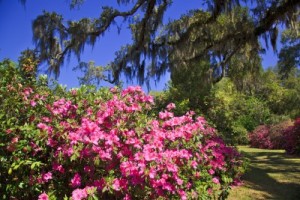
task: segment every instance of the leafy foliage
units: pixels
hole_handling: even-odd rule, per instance
[[[232,81],[228,78],[223,78],[219,83],[215,85],[210,94],[206,99],[208,106],[208,110],[207,115],[210,120],[215,124],[217,129],[223,136],[225,140],[231,143],[236,144],[244,144],[248,142],[247,136],[247,132],[253,130],[257,126],[263,123],[267,122],[270,116],[270,111],[264,102],[253,96],[247,96],[237,91],[235,86]]]
[[[289,115],[292,119],[300,115],[299,110],[300,108],[298,103],[297,103],[300,99],[299,93],[300,89],[300,82],[299,76],[295,75],[296,76],[291,76],[287,79],[281,80],[276,72],[271,70],[267,70],[262,76],[259,87],[256,89],[257,96],[265,101],[272,112],[277,115]]]
[[[33,77],[29,76],[35,74],[36,64],[29,59],[21,59],[20,68],[17,68],[11,61],[7,60],[0,63],[1,84],[0,91],[0,157],[1,163],[0,170],[1,168],[0,177],[1,175],[0,191],[2,199],[8,199],[16,195],[21,190],[30,190],[34,191],[39,188],[29,186],[29,176],[31,169],[37,168],[43,165],[42,161],[33,156],[28,156],[35,151],[32,141],[33,138],[39,138],[39,132],[35,127],[38,120],[46,112],[45,103],[45,99],[50,92],[44,78],[37,80]],[[22,198],[28,199],[32,199],[32,192],[27,193],[23,193]],[[17,174],[13,174],[14,170],[24,172]],[[51,96],[47,100],[51,101]]]

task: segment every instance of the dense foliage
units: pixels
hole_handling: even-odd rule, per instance
[[[291,74],[287,79],[281,79],[279,74],[276,69],[270,69],[265,71],[261,70],[254,79],[247,79],[247,74],[244,78],[243,83],[237,80],[233,77],[227,77],[215,84],[210,86],[206,85],[206,89],[200,88],[202,82],[205,86],[205,77],[202,77],[202,74],[194,70],[191,77],[185,76],[185,70],[181,73],[184,78],[181,78],[179,71],[175,83],[171,82],[169,89],[164,92],[155,94],[158,110],[164,107],[170,101],[176,102],[179,106],[175,109],[175,113],[179,115],[184,113],[191,108],[206,117],[210,123],[214,125],[226,142],[233,144],[248,144],[248,133],[253,131],[258,125],[274,126],[289,119],[294,119],[300,115],[300,83],[299,75],[296,73]],[[192,90],[187,89],[194,82],[199,83],[191,87],[196,89]],[[282,134],[282,131],[277,131],[277,134]]]
[[[95,88],[85,86],[67,91],[59,85],[55,85],[49,88],[45,77],[40,77],[37,81],[33,76],[29,79],[30,73],[25,76],[20,73],[25,69],[31,72],[35,69],[35,64],[26,59],[18,69],[9,61],[0,62],[0,71],[3,76],[1,80],[0,139],[1,180],[0,185],[1,199],[74,199],[145,199],[204,199],[225,198],[231,186],[239,183],[243,170],[243,163],[239,154],[235,149],[226,145],[216,134],[214,129],[209,126],[203,117],[196,117],[193,112],[188,112],[184,115],[176,117],[171,110],[176,107],[172,103],[156,115],[151,111],[154,103],[152,97],[145,94],[140,87],[130,87],[122,91],[116,88],[96,90]]]
[[[119,0],[108,3],[100,3],[98,17],[84,16],[78,20],[69,20],[59,13],[46,11],[38,16],[33,22],[33,39],[36,44],[36,49],[39,53],[39,59],[42,63],[46,63],[50,72],[59,75],[60,68],[71,54],[80,59],[86,45],[96,45],[97,41],[115,24],[120,32],[121,27],[126,27],[131,34],[133,40],[116,51],[115,58],[107,67],[86,65],[86,69],[82,70],[88,74],[83,79],[104,80],[117,84],[123,74],[131,80],[136,77],[140,84],[152,78],[157,80],[169,70],[173,73],[174,68],[189,68],[205,59],[210,62],[209,70],[202,68],[206,73],[210,73],[213,80],[217,82],[230,71],[235,71],[235,66],[230,64],[236,60],[236,55],[240,56],[249,57],[255,62],[257,52],[261,52],[260,39],[264,39],[267,47],[271,44],[275,51],[277,38],[281,36],[279,27],[297,33],[299,28],[298,17],[300,4],[298,0],[255,0],[249,1],[231,0],[200,1],[196,8],[187,11],[181,10],[177,11],[183,14],[177,20],[172,16],[167,16],[168,10],[177,1],[165,0]],[[283,63],[297,63],[297,59],[287,59],[287,55],[299,55],[297,49],[299,45],[297,41],[288,40],[293,42],[293,49],[287,42],[282,53],[282,68],[295,69],[295,65],[287,66]],[[70,3],[72,8],[79,6],[85,2],[84,0],[75,0]],[[248,66],[244,71],[251,71],[254,69]],[[173,19],[167,23],[164,19],[169,17]]]

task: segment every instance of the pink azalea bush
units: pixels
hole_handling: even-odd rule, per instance
[[[298,118],[294,121],[294,125],[287,128],[284,133],[284,141],[285,141],[283,146],[287,153],[289,154],[293,154],[300,155],[300,118]]]
[[[272,142],[273,149],[284,149],[284,147],[286,143],[287,142],[285,138],[285,134],[286,130],[290,127],[294,125],[294,122],[291,120],[286,120],[281,122],[277,124],[275,124],[270,126],[270,139]]]
[[[267,125],[261,125],[257,127],[256,127],[254,131],[249,134],[249,136],[250,146],[256,148],[268,149],[272,149],[273,147],[273,145],[271,141],[270,134],[270,127]]]
[[[210,197],[223,195],[233,183],[237,183],[241,175],[237,169],[241,166],[240,156],[236,150],[226,146],[222,140],[217,137],[214,129],[208,126],[204,118],[198,116],[195,120],[192,111],[181,117],[175,117],[171,111],[176,105],[170,104],[165,111],[160,112],[158,117],[151,117],[147,115],[154,103],[152,97],[143,93],[140,87],[130,87],[120,92],[114,88],[109,92],[109,100],[96,99],[92,102],[84,101],[78,102],[62,98],[56,101],[48,108],[50,116],[37,125],[45,142],[41,146],[48,158],[48,163],[52,163],[49,169],[53,179],[38,184],[45,184],[44,188],[54,188],[61,191],[64,186],[65,195],[69,195],[68,191],[72,191],[72,199],[83,199],[87,197],[86,187],[92,187],[97,188],[93,194],[104,199],[122,198],[127,199],[150,199],[165,198],[196,199],[202,196]],[[40,176],[40,170],[32,174],[34,180],[38,180]],[[62,187],[61,183],[66,183]]]
[[[54,90],[36,84],[19,86],[15,84],[10,87],[13,96],[3,100],[4,104],[3,111],[9,107],[19,112],[18,118],[14,118],[13,124],[7,122],[13,117],[7,110],[4,120],[0,127],[1,146],[0,157],[2,163],[1,170],[0,194],[2,199],[60,199],[64,198],[76,200],[90,198],[111,199],[204,199],[225,198],[231,186],[238,184],[243,171],[243,163],[240,155],[234,148],[226,146],[224,142],[218,137],[214,129],[207,124],[204,118],[195,116],[193,112],[189,112],[182,116],[174,117],[172,111],[176,104],[170,104],[156,116],[151,112],[154,104],[152,96],[147,95],[138,87],[130,87],[122,91],[117,88],[96,90],[91,88],[83,87],[67,91],[58,85]]]

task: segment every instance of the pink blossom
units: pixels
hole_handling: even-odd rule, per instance
[[[25,91],[23,91],[27,98],[32,92],[33,94],[33,92],[32,88],[28,87],[23,90]]]
[[[183,190],[179,189],[178,192],[179,196],[180,194],[181,200],[187,200],[186,192]]]
[[[173,103],[169,103],[171,104],[168,104],[166,108],[170,111],[171,110],[176,108],[175,104]]]
[[[198,164],[194,159],[191,163],[191,166],[195,169],[196,169]]]
[[[71,145],[70,147],[68,147],[64,149],[63,150],[63,154],[69,156],[70,157],[74,152],[73,148],[72,147]]]
[[[38,196],[38,200],[48,200],[49,199],[48,195],[44,192]]]
[[[71,180],[71,184],[73,188],[74,186],[74,188],[80,186],[81,184],[81,177],[77,172]]]
[[[186,184],[186,188],[189,190],[192,186],[191,182],[189,182]]]
[[[218,178],[216,177],[215,176],[212,180],[215,184],[219,184],[220,182]]]
[[[120,183],[119,179],[114,179],[113,182],[112,186],[114,190],[119,191],[121,189],[120,184]]]
[[[183,180],[177,177],[175,179],[178,185],[182,185],[183,184]]]
[[[174,115],[172,112],[164,111],[166,112],[159,112],[159,118],[162,119],[172,118]]]
[[[47,182],[52,179],[52,173],[50,172],[48,172],[42,175],[42,177],[43,181]]]
[[[33,100],[31,100],[30,103],[31,106],[34,107],[36,106],[36,102]]]
[[[15,137],[11,139],[11,143],[18,143],[19,137]]]
[[[131,200],[132,199],[129,194],[126,194],[124,198],[122,199],[125,200]]]
[[[52,129],[44,123],[39,123],[37,126],[38,128],[44,131],[47,131]]]
[[[58,163],[53,163],[52,165],[52,169],[61,173],[64,173],[65,171],[62,165],[56,164]]]
[[[126,179],[117,179],[117,178],[113,180],[112,188],[117,191],[120,191],[122,189],[126,189],[127,187],[127,183]]]
[[[178,168],[176,164],[170,163],[166,163],[167,170],[170,172],[178,172]]]
[[[56,141],[52,138],[48,138],[47,143],[48,146],[52,147],[56,146],[58,142]]]
[[[149,104],[154,104],[154,100],[152,96],[148,95],[147,95],[145,96],[144,97],[144,102],[151,103]],[[147,105],[146,104],[146,106],[147,106]]]
[[[87,197],[88,195],[86,190],[84,189],[75,189],[72,193],[72,200],[81,200]]]
[[[68,137],[71,142],[71,144],[77,144],[78,142],[79,140],[80,142],[81,136],[81,135],[76,132],[74,132],[70,131]]]
[[[96,186],[98,190],[102,190],[105,185],[105,179],[103,178],[99,180],[95,180],[93,183],[94,186]]]
[[[152,167],[151,166],[149,173],[149,177],[153,179],[155,178],[156,174],[156,170]]]
[[[73,96],[76,96],[77,94],[77,90],[75,89],[71,89],[70,91]]]
[[[215,172],[213,169],[209,169],[208,172],[211,176],[212,175],[216,173]]]
[[[6,132],[8,134],[12,133],[12,130],[11,129],[7,129]]]
[[[209,195],[210,193],[210,196],[213,192],[212,188],[208,188],[207,191]]]
[[[42,117],[42,121],[44,121],[46,123],[51,122],[50,118],[48,117]]]

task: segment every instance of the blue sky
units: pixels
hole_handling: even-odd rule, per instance
[[[116,6],[115,0],[88,0],[78,9],[70,10],[68,4],[71,0],[27,0],[25,7],[17,0],[0,0],[0,59],[9,58],[16,62],[21,52],[27,48],[33,48],[34,46],[32,39],[32,28],[31,30],[32,21],[45,10],[50,12],[53,11],[63,15],[65,20],[76,20],[86,16],[91,18],[99,16],[103,5],[107,5]],[[86,46],[84,53],[82,56],[82,61],[95,61],[96,65],[105,65],[114,59],[114,53],[123,45],[127,44],[132,39],[128,31],[126,25],[123,25],[120,35],[117,31],[116,27],[112,26],[109,32],[99,39],[94,47]],[[199,0],[176,0],[166,14],[165,21],[169,18],[176,19],[190,9],[200,8],[202,6]],[[77,60],[73,56],[68,64],[67,61],[61,70],[61,74],[58,80],[61,84],[66,85],[70,88],[74,87],[78,87],[78,82],[77,78],[80,72],[75,72],[71,69],[77,65]],[[276,65],[277,57],[271,48],[263,57],[263,67],[265,68]],[[157,85],[151,84],[151,90],[163,90],[169,79],[169,75],[165,75]],[[119,8],[124,10],[124,7]]]

